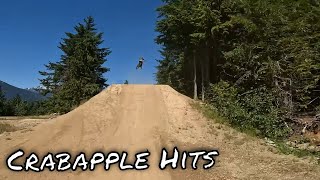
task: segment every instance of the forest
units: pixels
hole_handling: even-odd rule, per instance
[[[48,106],[49,101],[36,101],[32,102],[24,101],[18,94],[15,98],[11,99],[6,99],[3,92],[0,86],[0,116],[21,116],[40,115],[45,115],[51,112],[50,106]]]
[[[291,132],[290,124],[296,117],[305,116],[313,116],[320,112],[320,2],[316,0],[164,0],[164,5],[157,9],[159,16],[156,29],[159,34],[156,38],[156,42],[162,46],[161,53],[162,57],[158,62],[156,77],[159,84],[167,84],[179,91],[195,99],[200,99],[209,105],[211,110],[226,118],[229,123],[243,130],[252,130],[256,135],[273,138],[284,138]]]

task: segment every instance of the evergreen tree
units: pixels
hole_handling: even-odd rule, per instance
[[[5,108],[6,100],[3,92],[1,86],[0,87],[0,116],[4,116],[5,114],[5,110],[6,112]]]
[[[20,116],[24,116],[29,114],[28,111],[28,104],[27,102],[22,100],[21,96],[18,93],[18,95],[9,101],[8,100],[8,105],[10,109],[11,110],[7,113],[10,113],[7,115]]]
[[[56,109],[60,112],[68,112],[72,107],[77,106],[83,101],[92,97],[108,86],[106,83],[107,79],[103,78],[103,74],[109,71],[109,68],[103,67],[103,65],[106,61],[106,57],[112,52],[107,48],[98,47],[103,43],[102,36],[103,34],[96,31],[94,20],[91,16],[84,20],[84,24],[79,23],[75,28],[76,33],[66,33],[67,38],[64,38],[59,47],[63,52],[60,61],[55,63],[51,62],[47,65],[45,65],[48,71],[40,71],[40,74],[46,78],[41,79],[41,83],[45,88],[44,94],[50,93],[54,94],[51,99]]]
[[[245,93],[252,90],[265,87],[274,93],[275,100],[279,107],[286,107],[288,112],[301,111],[310,111],[320,104],[320,98],[318,98],[320,73],[319,57],[320,53],[318,32],[320,31],[319,21],[320,17],[319,1],[306,1],[302,0],[296,1],[283,0],[277,1],[268,0],[264,1],[241,0],[194,0],[180,0],[170,1],[166,0],[163,6],[158,9],[160,16],[157,26],[157,30],[160,34],[155,41],[163,46],[163,59],[159,61],[157,76],[158,82],[168,84],[188,95],[196,97],[197,91],[201,90],[202,99],[204,100],[205,90],[209,88],[209,83],[216,83],[222,80],[230,82],[241,89],[238,93]],[[201,83],[201,89],[196,85]],[[194,88],[189,87],[194,83]]]
[[[247,124],[260,128],[258,131],[272,133],[272,127],[284,128],[284,118],[290,118],[297,113],[306,112],[313,112],[320,107],[320,100],[319,96],[320,88],[320,15],[319,0],[299,0],[295,1],[285,0],[189,0],[164,0],[164,5],[158,8],[159,16],[156,29],[159,33],[155,41],[162,46],[162,59],[158,61],[156,77],[159,83],[169,85],[188,96],[196,98],[201,94],[201,99],[220,104],[218,109],[222,111],[224,115],[230,115],[238,125],[243,126]],[[230,102],[225,98],[231,96],[237,107],[229,106]],[[253,108],[257,111],[250,115],[242,112],[253,112]],[[269,104],[269,109],[262,105]],[[219,102],[226,102],[225,106]],[[239,111],[239,118],[235,113]],[[264,122],[260,120],[254,118],[261,118]],[[253,117],[243,117],[248,115]]]

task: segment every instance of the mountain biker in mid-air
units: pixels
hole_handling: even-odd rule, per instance
[[[140,57],[138,65],[137,64],[136,69],[140,69],[138,68],[142,69],[142,66],[144,62],[145,61],[143,57]]]

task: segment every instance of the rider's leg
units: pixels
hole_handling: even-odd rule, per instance
[[[141,70],[142,66],[142,62],[139,62],[136,68],[136,69],[140,68]]]

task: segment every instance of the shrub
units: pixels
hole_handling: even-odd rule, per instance
[[[222,81],[216,84],[211,85],[208,103],[216,108],[219,114],[227,119],[228,123],[235,126],[241,130],[256,134],[256,135],[266,137],[278,139],[283,137],[287,135],[288,131],[284,124],[281,117],[280,110],[273,103],[274,99],[272,93],[270,93],[264,88],[255,89],[245,93],[240,94],[238,89],[232,86],[226,82]]]

